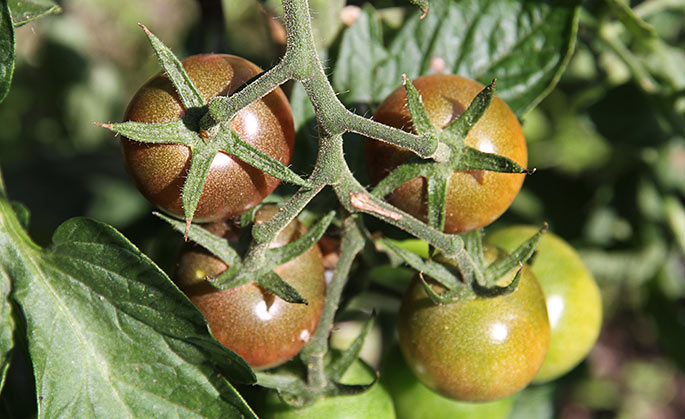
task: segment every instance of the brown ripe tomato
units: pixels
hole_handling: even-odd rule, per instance
[[[456,171],[451,176],[448,189],[446,203],[445,233],[460,233],[474,230],[488,225],[500,216],[511,204],[522,186],[524,175],[483,171]],[[527,166],[527,148],[521,127],[516,117],[504,101],[495,96],[490,106],[465,139],[467,145],[484,152],[498,154],[512,159],[523,167]],[[415,79],[413,83],[421,95],[429,118],[438,129],[443,129],[461,115],[473,99],[484,87],[478,82],[455,75],[429,75]],[[372,183],[377,183],[413,155],[410,151],[376,140],[368,140],[366,147],[367,165]],[[389,202],[401,209],[425,221],[427,208],[426,179],[416,178],[395,189],[388,197]],[[405,88],[401,87],[388,96],[375,112],[373,120],[411,132],[413,126],[407,106]]]
[[[190,151],[186,146],[178,144],[151,144],[122,139],[122,149],[126,167],[138,188],[147,199],[162,210],[180,218],[184,215],[181,197],[181,191],[190,166]],[[279,180],[231,156],[220,152],[213,160],[194,218],[198,222],[215,221],[236,215],[256,205],[278,185]],[[279,88],[240,111],[230,125],[243,140],[280,161],[285,165],[289,164],[294,145],[294,126],[291,110],[285,94]],[[206,102],[219,95],[228,96],[250,79],[262,72],[258,66],[240,57],[222,54],[205,54],[188,57],[182,61],[184,68]],[[153,123],[169,122],[183,117],[186,112],[171,82],[165,74],[159,73],[144,85],[134,96],[127,109],[124,120]]]
[[[173,277],[174,281],[204,315],[214,336],[227,347],[242,357],[254,368],[269,368],[285,362],[297,354],[308,341],[318,323],[322,311],[325,292],[324,270],[319,246],[315,245],[296,258],[275,268],[275,272],[296,289],[308,301],[308,305],[288,303],[252,282],[229,290],[217,290],[204,279],[216,277],[227,269],[227,265],[204,249],[196,245],[186,245],[178,257]],[[269,246],[279,247],[292,242],[305,233],[305,227],[295,219],[276,238]],[[273,206],[265,206],[258,210],[255,223],[261,223],[272,217],[279,210]],[[209,225],[208,230],[228,237],[235,233],[222,222]]]
[[[544,295],[539,284],[529,268],[524,267],[518,288],[509,294],[491,298],[477,298],[469,301],[438,305],[432,302],[417,278],[411,283],[400,305],[398,327],[400,347],[409,367],[423,384],[446,397],[463,401],[490,401],[504,398],[521,390],[532,381],[543,362],[550,343],[550,329]],[[495,248],[485,247],[486,262],[493,262],[499,253]],[[507,284],[513,277],[509,276],[503,280]],[[433,285],[437,291],[441,291],[441,286]]]

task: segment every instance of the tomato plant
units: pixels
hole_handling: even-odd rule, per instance
[[[400,347],[410,368],[423,384],[447,397],[464,401],[485,401],[503,398],[520,391],[533,380],[543,361],[549,345],[550,330],[543,293],[535,277],[529,269],[524,267],[518,288],[510,294],[492,298],[477,298],[473,300],[443,305],[436,305],[429,297],[418,279],[413,280],[403,298],[398,317],[398,327]],[[486,250],[486,260],[493,261],[497,253],[493,247]]]
[[[311,405],[301,408],[292,408],[279,399],[275,392],[262,393],[261,398],[254,403],[257,412],[261,417],[277,419],[317,419],[321,418],[342,419],[392,419],[396,417],[392,399],[388,391],[382,383],[376,381],[370,388],[359,394],[325,398],[318,401]],[[361,360],[356,360],[348,369],[342,377],[341,382],[348,385],[358,384],[367,385],[377,378],[375,372]]]
[[[288,262],[275,268],[275,272],[300,292],[309,304],[290,304],[253,283],[226,290],[220,290],[207,283],[206,279],[216,277],[228,268],[225,263],[198,245],[187,245],[179,255],[173,279],[205,316],[215,337],[226,346],[242,356],[254,368],[267,368],[280,364],[296,355],[308,341],[319,320],[325,292],[324,273],[321,252],[316,244],[303,254]],[[292,221],[269,246],[282,246],[295,240],[303,234],[305,228],[297,221]],[[272,217],[277,211],[277,207],[266,206],[259,209],[256,215],[256,223],[260,223]],[[234,232],[222,222],[206,227],[212,231],[230,237]]]
[[[151,144],[122,139],[122,150],[127,169],[141,193],[157,207],[177,217],[184,217],[181,192],[190,165],[190,151],[187,146],[178,144]],[[256,205],[278,185],[279,180],[223,152],[218,152],[214,158],[194,218],[200,222],[214,221],[236,215]],[[290,161],[294,145],[294,128],[290,105],[280,88],[241,110],[230,125],[243,140],[287,165]],[[205,101],[221,95],[228,96],[250,79],[262,72],[258,66],[243,58],[225,54],[202,54],[186,58],[182,61],[183,67]],[[147,82],[134,96],[128,106],[124,119],[130,121],[157,123],[169,122],[183,117],[189,111],[184,108],[169,78],[160,73]]]
[[[484,227],[500,216],[511,204],[522,186],[524,175],[486,171],[453,172],[448,185],[446,203],[445,232],[460,233]],[[527,148],[521,127],[516,117],[504,101],[495,97],[486,112],[469,132],[464,144],[485,152],[505,156],[525,167],[527,163]],[[475,81],[455,75],[427,75],[412,81],[421,95],[430,121],[439,129],[443,129],[460,115],[484,86]],[[379,141],[368,141],[366,146],[367,166],[372,182],[377,183],[413,155],[410,151]],[[408,108],[405,89],[401,87],[394,91],[380,105],[372,117],[376,121],[408,131],[414,130]],[[391,203],[417,217],[426,220],[426,182],[424,178],[416,178],[395,189],[388,198]]]
[[[459,401],[444,397],[428,388],[418,380],[406,364],[398,347],[393,345],[384,358],[385,367],[382,371],[381,381],[388,389],[392,397],[398,419],[507,419],[512,409],[513,397],[504,398],[496,401],[475,403]]]
[[[543,237],[537,248],[537,252],[530,266],[538,280],[545,295],[551,330],[550,347],[545,359],[536,377],[534,382],[546,382],[565,374],[585,358],[597,340],[602,324],[602,303],[599,289],[594,279],[574,249],[560,237],[548,232]],[[514,226],[494,231],[486,237],[486,242],[510,251],[536,232],[536,228],[528,226]]]

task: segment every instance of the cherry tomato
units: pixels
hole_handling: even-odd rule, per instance
[[[545,295],[551,328],[550,348],[543,364],[534,381],[543,382],[553,380],[568,372],[585,358],[597,340],[602,325],[602,305],[600,291],[594,279],[574,249],[558,236],[548,232],[541,239],[531,265],[531,269],[538,279]],[[487,242],[510,251],[514,249],[538,230],[534,226],[513,226],[496,231],[486,236]]]
[[[521,390],[534,378],[543,361],[549,345],[550,329],[544,297],[540,287],[531,271],[524,267],[519,285],[515,291],[509,294],[492,298],[479,298],[463,302],[441,305],[432,302],[417,278],[411,283],[402,301],[399,312],[398,326],[400,347],[409,367],[423,384],[446,397],[463,401],[489,401],[504,398]],[[494,248],[486,248],[486,260],[492,262],[498,253]],[[434,285],[437,292],[442,287]],[[511,277],[502,280],[510,281]]]
[[[458,233],[475,230],[489,224],[500,216],[509,207],[521,188],[524,178],[522,174],[497,173],[488,171],[457,171],[452,174],[447,192],[445,230],[449,233]],[[521,127],[516,117],[504,101],[495,97],[486,112],[471,130],[465,140],[466,144],[481,151],[506,156],[525,167],[527,163],[527,148]],[[443,129],[460,115],[484,86],[475,81],[455,75],[427,75],[413,81],[422,98],[431,122],[439,129]],[[366,146],[367,165],[372,183],[377,183],[397,167],[407,161],[413,154],[409,151],[381,141],[369,140]],[[390,203],[425,221],[427,204],[426,183],[425,178],[416,178],[395,189],[388,197]],[[376,121],[411,132],[413,126],[407,106],[405,88],[401,87],[394,91],[379,107],[373,116]]]
[[[121,144],[126,167],[139,190],[148,200],[161,209],[179,218],[183,218],[181,191],[190,166],[190,150],[186,146],[178,144],[150,144],[123,139]],[[229,155],[218,152],[213,161],[195,215],[195,220],[199,222],[215,221],[236,215],[256,205],[278,185],[279,180]],[[290,161],[294,145],[294,127],[290,106],[281,89],[277,89],[240,111],[230,125],[243,140],[287,165]],[[219,95],[229,95],[246,82],[262,71],[258,66],[240,57],[222,54],[205,54],[188,57],[182,61],[184,68],[206,102]],[[164,74],[160,73],[147,82],[135,95],[128,106],[124,120],[154,123],[169,122],[183,117],[186,113],[171,82]]]
[[[508,418],[513,406],[513,397],[487,402],[475,403],[458,401],[444,397],[426,387],[414,375],[406,364],[398,347],[394,345],[386,356],[384,367],[381,373],[381,381],[388,389],[393,399],[398,419],[504,419]]]
[[[188,245],[181,251],[173,277],[179,287],[204,315],[214,336],[227,347],[242,357],[254,368],[267,368],[275,366],[291,358],[298,353],[307,342],[317,325],[322,311],[325,292],[324,272],[321,254],[317,244],[296,258],[275,268],[275,272],[296,289],[308,301],[307,305],[289,303],[258,286],[254,282],[227,290],[218,290],[204,280],[222,274],[228,267],[221,260],[197,245]],[[299,238],[305,230],[302,224],[295,220],[288,225],[276,238],[271,246],[282,246]],[[273,205],[260,208],[256,216],[256,223],[260,223],[272,217],[278,210]],[[212,232],[230,236],[233,232],[222,223],[214,223],[207,228]]]

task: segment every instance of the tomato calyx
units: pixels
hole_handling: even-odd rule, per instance
[[[445,220],[447,192],[452,173],[456,171],[488,171],[519,174],[523,173],[530,174],[535,172],[520,165],[510,158],[496,154],[480,151],[475,148],[465,145],[465,139],[471,129],[485,113],[493,99],[495,90],[495,79],[483,89],[471,102],[464,112],[442,130],[433,125],[429,118],[419,92],[410,80],[403,75],[408,110],[417,135],[427,141],[437,141],[438,145],[433,160],[423,160],[418,157],[413,157],[395,169],[379,182],[371,193],[381,199],[403,184],[420,176],[427,180],[427,217],[428,225],[443,231]]]
[[[243,259],[227,239],[218,236],[195,224],[191,225],[187,233],[190,240],[206,249],[230,267],[216,278],[204,278],[214,287],[221,290],[225,290],[244,285],[253,281],[261,287],[288,302],[298,304],[308,304],[307,300],[303,298],[297,290],[285,281],[274,271],[275,267],[282,265],[304,253],[318,241],[327,229],[335,215],[335,211],[331,211],[300,237],[291,243],[278,247],[268,248],[268,243],[264,246],[264,250],[260,252],[251,252],[249,257]],[[160,213],[154,213],[160,218],[169,223],[172,227],[180,232],[185,232],[186,225],[181,222]]]
[[[191,152],[191,162],[182,191],[183,215],[186,221],[185,237],[188,238],[190,224],[196,211],[213,161],[217,153],[221,152],[230,155],[280,180],[306,187],[311,186],[309,182],[298,175],[278,160],[243,140],[230,125],[239,110],[221,114],[222,120],[212,119],[209,124],[205,116],[210,114],[210,107],[204,99],[186,72],[181,61],[153,34],[145,26],[140,25],[146,33],[166,75],[172,83],[185,110],[185,115],[179,120],[163,123],[126,122],[112,124],[94,123],[121,135],[132,141],[155,144],[179,144],[187,146]]]
[[[523,266],[534,254],[538,243],[548,228],[547,222],[536,233],[508,255],[504,256],[489,264],[485,262],[480,229],[463,235],[465,245],[461,252],[451,255],[446,255],[436,251],[428,252],[429,257],[425,259],[409,250],[402,248],[398,243],[386,240],[381,241],[384,247],[399,257],[410,266],[418,271],[420,282],[430,299],[437,304],[447,304],[466,301],[478,298],[491,298],[512,293],[517,287],[520,279]],[[515,269],[515,276],[505,284],[501,283]],[[436,291],[426,277],[432,279],[442,290]]]
[[[310,405],[323,397],[331,397],[345,395],[354,395],[362,393],[370,389],[378,380],[378,373],[369,384],[345,384],[341,382],[343,375],[358,358],[365,339],[372,327],[375,316],[375,311],[365,323],[360,332],[351,345],[343,353],[333,349],[327,353],[323,373],[325,377],[325,382],[323,386],[312,386],[297,372],[292,364],[281,367],[274,372],[256,372],[257,384],[277,391],[280,399],[289,406],[296,407],[302,407]]]

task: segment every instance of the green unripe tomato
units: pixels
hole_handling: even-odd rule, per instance
[[[488,171],[456,171],[451,174],[446,200],[445,233],[460,233],[484,227],[499,217],[511,204],[521,188],[524,178],[524,174],[499,173]],[[516,116],[504,101],[495,96],[483,116],[472,128],[465,139],[465,144],[481,151],[505,156],[525,167],[527,163],[527,147],[523,132]],[[442,130],[466,110],[469,104],[485,86],[468,78],[447,74],[435,74],[420,77],[412,81],[422,98],[428,116],[432,124]],[[377,183],[414,154],[410,151],[384,142],[370,139],[366,144],[367,167],[371,181]],[[425,221],[427,212],[427,183],[425,178],[415,178],[396,188],[388,197],[388,201],[399,208]],[[405,87],[400,87],[390,94],[380,105],[373,116],[374,120],[409,132],[413,131],[413,124],[408,110]]]
[[[414,279],[403,297],[398,316],[398,327],[400,347],[407,363],[416,376],[423,384],[446,397],[463,401],[490,401],[500,399],[518,392],[530,383],[540,368],[549,345],[550,329],[544,296],[538,283],[530,269],[524,266],[518,288],[509,294],[492,298],[477,298],[469,301],[438,305],[431,301],[418,279]],[[486,262],[493,262],[499,252],[491,247],[484,247]],[[434,283],[434,290],[442,292],[442,288]],[[510,277],[503,280],[510,281],[515,273],[511,272]]]
[[[152,203],[166,212],[180,218],[184,216],[181,193],[190,165],[190,149],[183,144],[153,144],[136,142],[123,138],[121,144],[126,168],[140,192]],[[204,188],[194,216],[197,222],[216,221],[237,215],[256,205],[278,185],[279,180],[223,152],[218,152],[212,162]],[[278,88],[269,94],[241,110],[232,122],[231,127],[243,140],[288,166],[294,147],[294,125],[290,106],[282,89]],[[240,57],[223,54],[201,54],[182,59],[183,67],[206,102],[217,96],[228,96],[262,71],[258,66]],[[127,107],[124,120],[153,123],[168,122],[182,118],[186,112],[169,78],[163,73],[159,73],[138,90]]]
[[[207,283],[206,279],[218,276],[229,267],[222,261],[198,245],[187,245],[178,256],[173,280],[205,316],[212,332],[219,341],[242,357],[253,368],[269,368],[282,363],[296,355],[308,341],[318,323],[322,311],[325,292],[325,283],[321,252],[316,244],[304,253],[284,264],[276,267],[274,271],[293,287],[308,301],[307,305],[289,303],[263,289],[253,282],[227,290],[220,290]],[[305,228],[299,221],[295,220],[280,232],[270,246],[277,247],[291,243],[304,234]],[[255,223],[259,224],[271,218],[278,210],[276,206],[263,206],[256,214]],[[232,231],[224,228],[224,223],[214,223],[207,227],[211,232],[230,238]]]
[[[393,399],[398,419],[506,419],[511,411],[513,404],[513,397],[508,397],[497,401],[477,403],[462,402],[444,397],[426,387],[414,375],[406,364],[398,347],[393,347],[386,356],[381,374],[381,381],[387,388]]]
[[[380,382],[376,382],[371,388],[362,393],[354,395],[347,395],[325,398],[303,408],[293,408],[281,401],[273,391],[269,391],[263,401],[255,403],[254,409],[260,417],[273,419],[395,419],[395,413],[391,397],[387,390]],[[342,377],[341,382],[348,385],[357,384],[367,384],[373,381],[376,377],[375,371],[358,359],[349,368]]]
[[[534,381],[538,383],[550,381],[563,375],[580,363],[587,355],[597,340],[602,325],[602,304],[600,292],[596,282],[575,250],[561,238],[548,232],[543,235],[531,264],[531,269],[538,279],[545,295],[551,330],[550,348],[543,364]],[[530,226],[513,226],[496,231],[487,235],[484,241],[511,251],[537,232],[538,228]]]

